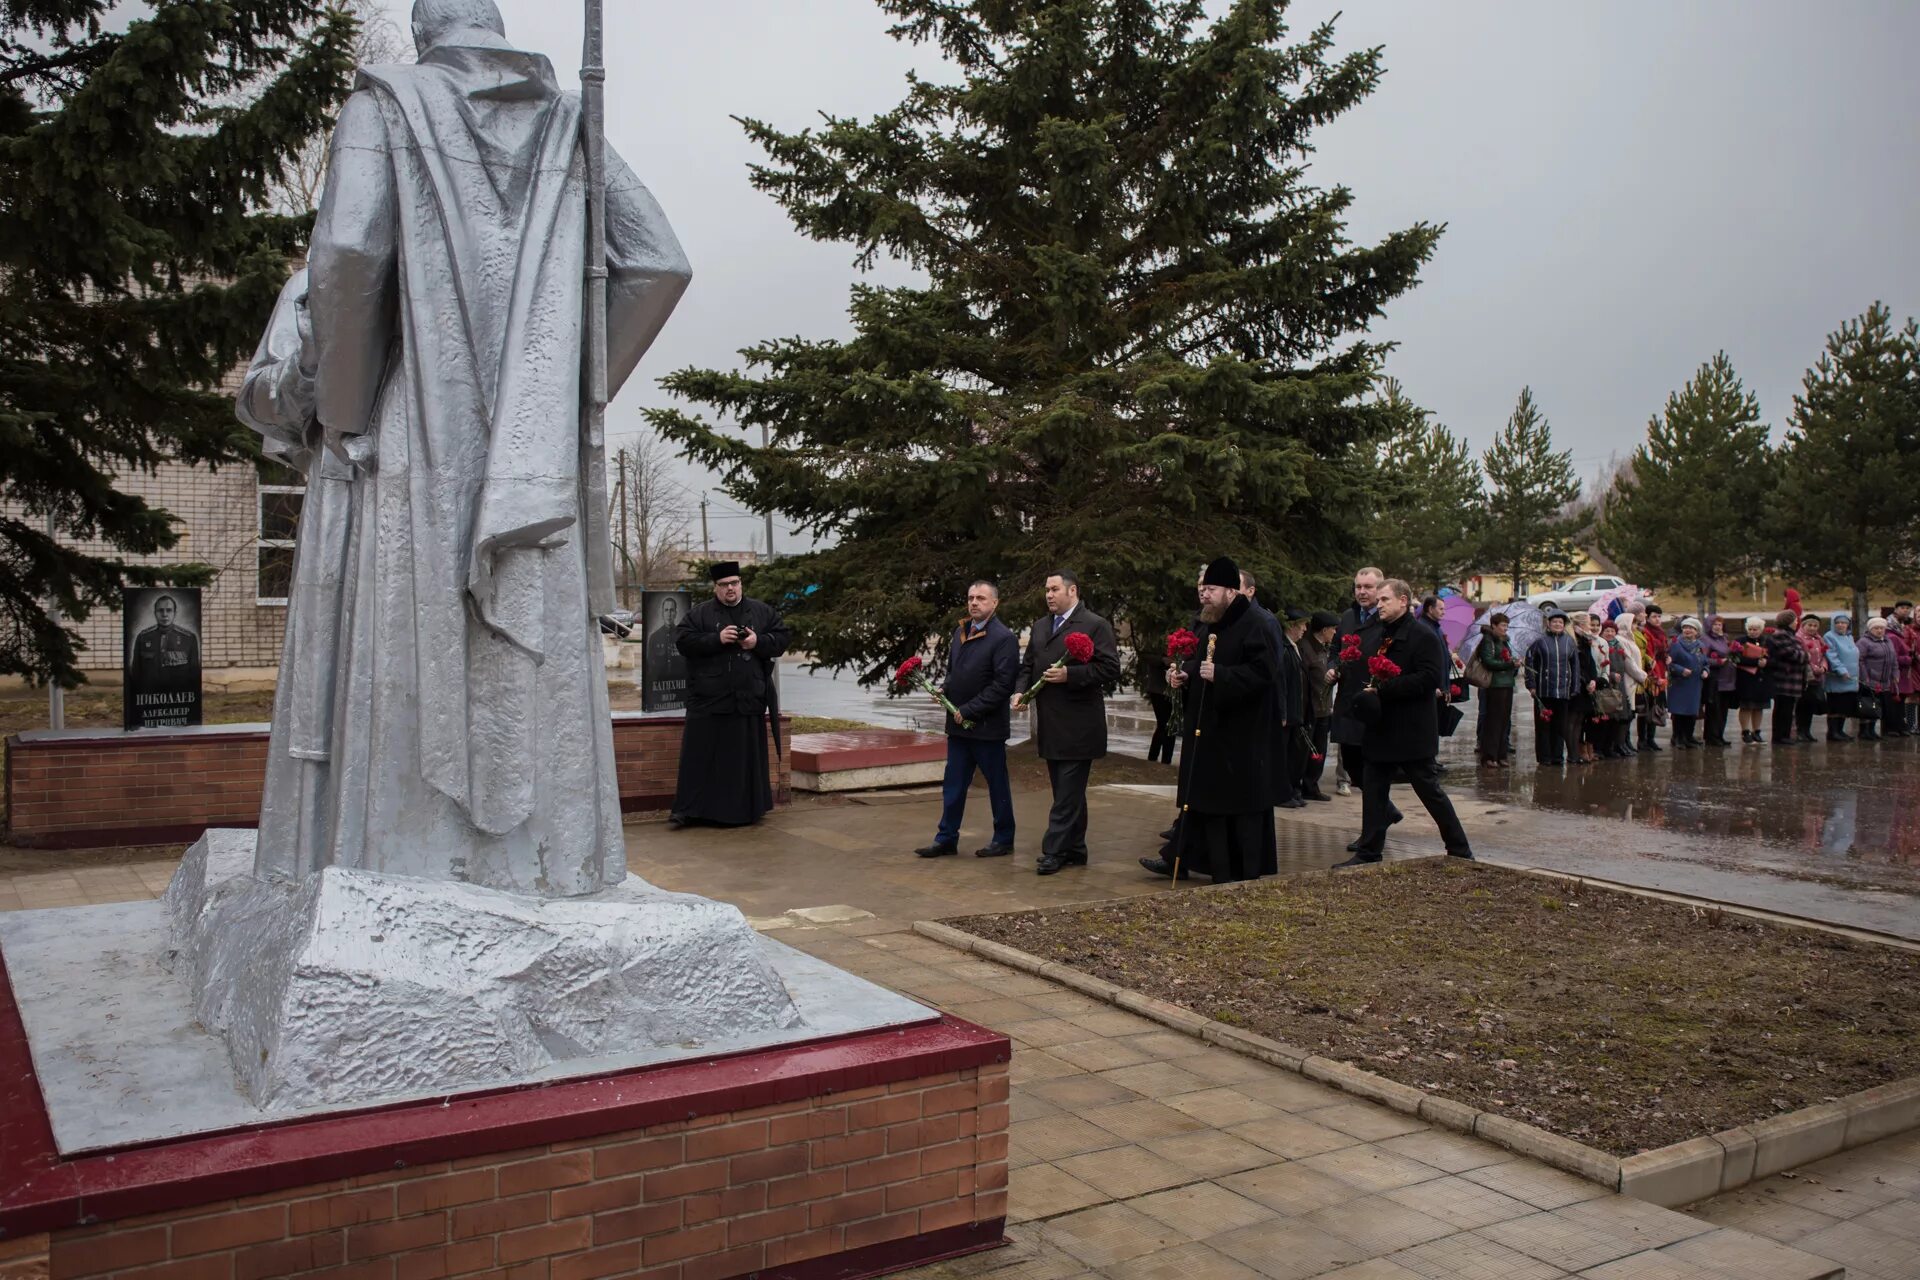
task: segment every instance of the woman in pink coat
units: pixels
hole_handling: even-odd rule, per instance
[[[1899,668],[1898,687],[1900,710],[1892,719],[1897,736],[1909,736],[1913,731],[1914,708],[1920,701],[1920,635],[1913,624],[1902,625],[1896,618],[1890,621],[1887,634],[1894,647]]]

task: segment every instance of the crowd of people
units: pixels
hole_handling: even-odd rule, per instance
[[[1523,683],[1532,698],[1536,762],[1544,766],[1582,765],[1649,752],[1731,747],[1729,725],[1738,726],[1740,745],[1784,748],[1811,743],[1823,718],[1826,742],[1876,741],[1913,736],[1920,707],[1920,639],[1911,604],[1903,601],[1868,619],[1863,636],[1855,636],[1849,611],[1824,617],[1798,609],[1797,602],[1776,614],[1748,616],[1734,629],[1721,614],[1668,621],[1659,604],[1632,600],[1614,617],[1549,610],[1545,630],[1517,660],[1508,640],[1508,617],[1494,611],[1463,662],[1464,675],[1481,690],[1481,715],[1475,755],[1484,768],[1510,768],[1515,687]]]
[[[1138,679],[1158,719],[1150,757],[1171,761],[1179,743],[1178,813],[1158,856],[1139,860],[1147,871],[1179,878],[1250,879],[1277,871],[1275,811],[1330,800],[1324,778],[1332,764],[1337,793],[1361,793],[1360,828],[1341,867],[1379,862],[1388,830],[1405,817],[1391,800],[1394,784],[1406,783],[1434,821],[1449,855],[1472,858],[1470,841],[1441,782],[1440,741],[1465,720],[1458,704],[1480,695],[1474,755],[1484,769],[1511,767],[1517,690],[1529,691],[1537,762],[1560,767],[1662,750],[1660,728],[1674,750],[1727,746],[1736,716],[1742,744],[1808,744],[1821,717],[1831,743],[1912,737],[1920,704],[1920,630],[1906,601],[1871,619],[1858,638],[1846,612],[1823,618],[1791,607],[1772,617],[1747,617],[1734,634],[1723,617],[1668,619],[1653,601],[1626,601],[1614,616],[1548,610],[1543,633],[1517,649],[1507,614],[1496,608],[1454,653],[1443,628],[1449,603],[1367,566],[1354,574],[1352,603],[1341,613],[1264,607],[1254,575],[1223,556],[1200,569],[1196,614],[1167,638],[1165,656],[1136,642]],[[948,754],[941,819],[921,858],[956,855],[968,790],[977,773],[988,785],[993,835],[975,856],[1004,858],[1015,851],[1015,822],[1006,752],[1014,713],[1031,706],[1033,739],[1054,793],[1035,868],[1044,877],[1089,862],[1087,790],[1093,763],[1107,753],[1106,697],[1123,670],[1112,623],[1082,604],[1077,575],[1061,568],[1046,576],[1046,612],[1020,635],[998,617],[999,587],[986,579],[971,584],[939,689],[919,680],[947,711]],[[788,640],[785,625],[768,605],[743,597],[737,564],[713,565],[713,595],[677,623],[675,644],[690,666],[690,693],[679,783],[669,825],[752,823],[772,805],[762,732],[777,734],[778,712],[770,668]],[[904,690],[919,658],[897,673]]]

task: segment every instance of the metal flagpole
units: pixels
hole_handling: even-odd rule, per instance
[[[605,509],[606,488],[605,423],[607,400],[607,317],[608,283],[605,218],[606,203],[604,20],[603,0],[585,0],[585,22],[581,73],[584,143],[588,180],[587,207],[588,217],[585,274],[586,411],[584,427],[584,491],[587,498],[582,521],[588,536],[589,596],[593,613],[612,607],[611,538],[603,538],[611,513]],[[604,565],[607,582],[595,582],[595,565]],[[603,547],[593,544],[596,537],[607,544]]]

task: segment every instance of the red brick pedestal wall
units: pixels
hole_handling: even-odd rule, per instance
[[[321,1275],[386,1280],[478,1275],[553,1280],[642,1275],[652,1280],[720,1280],[752,1273],[789,1280],[846,1280],[1001,1244],[1006,1202],[1009,1040],[952,1017],[894,1031],[511,1092],[314,1120],[68,1160],[57,1157],[3,976],[0,980],[0,1280],[118,1276],[124,1280],[240,1280]]]
[[[84,847],[190,841],[209,827],[251,827],[257,824],[266,763],[268,725],[246,724],[132,732],[113,730],[32,731],[7,738],[6,783],[8,838],[18,845],[50,847]],[[671,803],[677,778],[684,719],[615,712],[612,731],[622,811],[664,809]],[[776,806],[791,802],[791,775],[786,753],[776,754],[768,741]],[[782,745],[789,740],[783,717]]]

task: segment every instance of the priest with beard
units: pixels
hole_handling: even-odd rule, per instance
[[[667,825],[674,829],[695,823],[740,827],[755,823],[773,805],[767,742],[779,750],[777,689],[773,670],[789,642],[789,631],[772,606],[744,596],[739,564],[719,561],[709,567],[714,597],[692,608],[676,626],[675,644],[688,666],[686,714],[676,793]]]
[[[1141,860],[1141,865],[1155,874],[1188,876],[1193,868],[1210,873],[1216,882],[1250,879],[1273,873],[1261,827],[1271,828],[1274,799],[1271,757],[1278,658],[1263,620],[1240,590],[1240,573],[1233,561],[1223,556],[1208,564],[1202,580],[1197,653],[1169,671],[1169,683],[1184,699],[1180,790],[1184,810],[1172,863],[1164,857]]]

